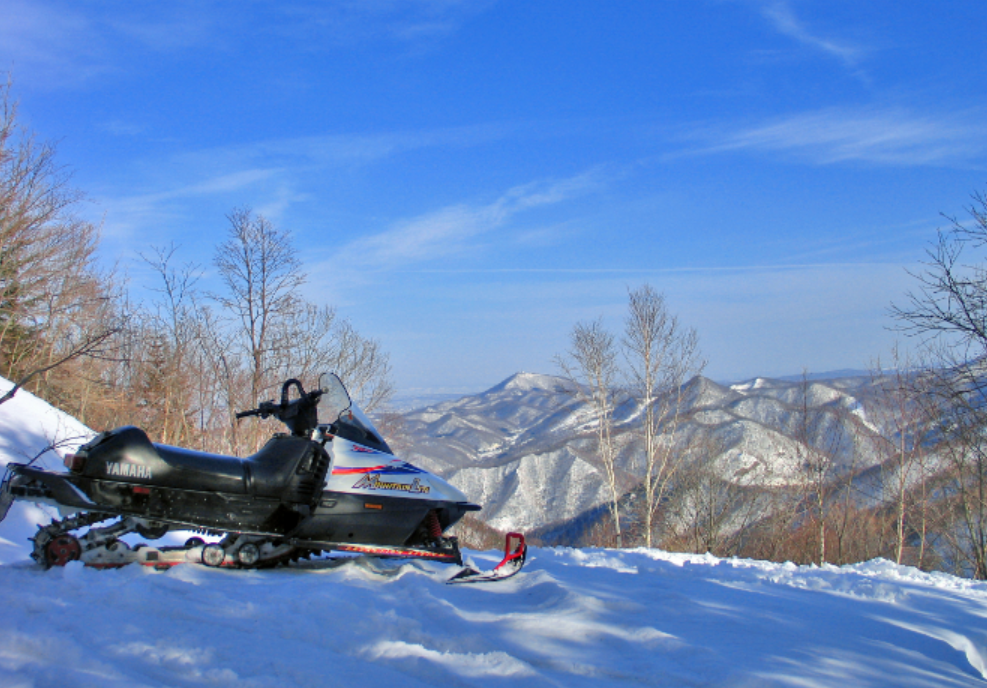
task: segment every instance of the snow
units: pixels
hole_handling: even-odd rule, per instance
[[[0,536],[11,543],[0,550],[0,686],[242,686],[248,688],[320,686],[412,687],[523,686],[778,686],[807,688],[863,686],[983,686],[987,676],[987,583],[922,572],[881,560],[843,567],[810,567],[645,550],[531,549],[527,566],[518,576],[498,583],[450,586],[443,582],[453,571],[436,563],[355,559],[320,561],[266,571],[232,571],[185,564],[163,573],[139,567],[100,571],[73,564],[45,571],[30,562],[23,523],[9,518],[0,525]],[[22,460],[42,440],[40,402],[25,396],[22,405],[0,405],[3,460]],[[500,554],[469,552],[481,568],[493,567]],[[40,514],[18,504],[23,519]]]
[[[19,390],[12,399],[0,405],[0,463],[6,464],[10,461],[27,462],[37,457],[46,447],[54,447],[53,451],[46,452],[37,459],[38,464],[50,468],[60,467],[62,458],[96,434],[77,420],[61,412],[24,390]],[[0,376],[0,395],[4,394],[12,387],[12,383]]]
[[[93,431],[74,418],[56,409],[24,390],[19,390],[12,399],[0,405],[0,467],[10,462],[27,463],[34,461],[35,465],[52,470],[62,470],[62,459],[94,435]],[[23,502],[15,502],[0,527],[0,565],[29,556],[28,538],[34,535],[39,523],[49,523],[56,510],[52,508],[42,508]],[[12,386],[12,382],[0,377],[0,395],[5,394]]]
[[[76,563],[45,572],[25,562],[0,566],[0,686],[172,686],[235,685],[251,687],[345,685],[376,686],[506,686],[519,680],[528,686],[669,685],[737,686],[975,686],[987,679],[987,584],[930,574],[880,561],[842,568],[813,568],[638,550],[533,549],[527,569],[511,580],[482,585],[445,586],[448,570],[434,563],[354,560],[267,571],[227,571],[186,564],[163,574],[137,567],[99,572]],[[473,556],[489,568],[497,557],[486,553]]]

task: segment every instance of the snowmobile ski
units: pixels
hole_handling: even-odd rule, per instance
[[[471,565],[466,566],[445,582],[449,584],[487,582],[502,580],[512,577],[521,570],[526,560],[527,550],[524,536],[519,533],[514,532],[506,534],[505,545],[505,555],[501,562],[490,571],[481,571]]]

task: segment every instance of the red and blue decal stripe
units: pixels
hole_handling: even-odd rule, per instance
[[[383,475],[414,474],[424,473],[425,471],[405,462],[397,465],[382,465],[370,467],[335,467],[331,470],[333,475],[347,475],[377,473]]]
[[[355,467],[351,468],[347,467],[343,467],[333,468],[332,473],[334,475],[364,474],[383,470],[387,466],[381,465],[382,466],[368,467]]]

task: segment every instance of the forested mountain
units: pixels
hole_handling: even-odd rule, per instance
[[[660,543],[669,547],[814,560],[821,555],[826,561],[874,556],[933,557],[933,551],[917,543],[921,506],[926,532],[932,516],[929,503],[920,504],[919,489],[932,490],[933,476],[941,475],[946,464],[914,404],[896,407],[892,375],[828,378],[757,379],[726,385],[697,375],[682,388],[667,489],[659,510]],[[519,529],[541,535],[547,543],[606,544],[608,485],[600,460],[592,405],[571,381],[556,376],[519,373],[485,392],[406,413],[403,419],[403,450],[410,460],[445,475],[485,508],[478,516],[491,526],[503,530]],[[642,436],[643,405],[628,393],[616,394],[613,417],[620,502],[632,544],[641,544],[641,481],[644,474]],[[944,493],[939,493],[937,517],[943,518]],[[897,518],[906,512],[901,539]]]

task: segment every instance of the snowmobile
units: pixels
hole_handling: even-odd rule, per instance
[[[100,569],[136,563],[162,570],[187,561],[214,567],[254,568],[267,567],[327,553],[351,553],[383,557],[416,558],[464,566],[456,537],[444,535],[464,514],[482,509],[445,480],[396,457],[368,417],[355,406],[340,378],[332,374],[321,377],[318,390],[306,392],[297,378],[283,382],[279,401],[262,401],[257,408],[237,413],[236,418],[273,417],[285,424],[290,432],[277,433],[256,453],[245,458],[207,453],[152,442],[144,431],[131,425],[100,433],[63,460],[68,472],[49,471],[28,464],[8,463],[0,489],[0,522],[16,499],[56,506],[60,519],[38,528],[31,557],[47,568],[77,560]],[[523,534],[509,533],[502,562],[488,573],[466,565],[448,580],[455,583],[495,580],[515,575],[523,566],[527,550]],[[130,545],[121,538],[132,533],[151,541],[163,538],[169,531],[197,532],[181,546]],[[330,411],[333,423],[319,423],[319,402]],[[210,543],[197,535],[212,536]]]

